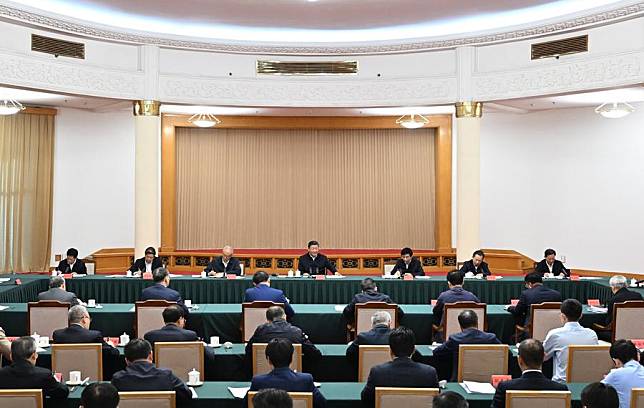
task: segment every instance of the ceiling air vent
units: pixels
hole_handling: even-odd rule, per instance
[[[269,61],[257,60],[257,65],[256,69],[258,74],[271,75],[356,75],[358,70],[358,65],[357,61],[333,61],[311,62],[279,61]]]
[[[531,59],[533,60],[547,58],[558,58],[559,56],[577,53],[586,52],[588,51],[588,35],[573,37],[554,41],[532,44],[531,49]]]
[[[31,39],[31,50],[44,53],[51,54],[57,57],[61,56],[73,58],[84,59],[85,57],[85,46],[83,43],[79,43],[47,37],[35,34],[32,34]]]

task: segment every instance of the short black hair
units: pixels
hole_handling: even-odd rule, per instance
[[[400,252],[401,256],[406,255],[413,256],[413,252],[411,248],[407,247],[404,247]]]
[[[541,367],[543,363],[544,357],[544,350],[542,342],[538,340],[534,339],[527,339],[522,341],[519,345],[518,349],[519,355],[528,368],[537,369]]]
[[[154,269],[152,273],[153,280],[155,283],[162,282],[168,275],[169,277],[169,271],[164,267],[161,267]]]
[[[178,321],[181,317],[185,317],[182,308],[177,305],[172,305],[165,308],[162,313],[163,318],[165,323],[174,323]]]
[[[543,283],[543,278],[541,274],[537,272],[532,272],[527,274],[524,278],[525,283],[531,283],[529,284],[539,283]]]
[[[145,255],[150,254],[157,256],[156,255],[156,249],[153,247],[147,247],[144,252]]]
[[[272,306],[267,309],[265,314],[266,316],[267,321],[271,322],[276,319],[285,319],[286,315],[284,309],[280,306]]]
[[[137,338],[132,340],[125,346],[124,351],[125,357],[127,361],[132,362],[143,359],[147,359],[152,351],[151,345],[146,339]]]
[[[479,249],[479,250],[474,251],[472,255],[472,259],[473,258],[478,255],[478,256],[482,256],[480,257],[485,258],[485,255],[483,251]]]
[[[274,367],[277,368],[287,367],[291,364],[294,351],[294,347],[290,340],[283,338],[274,338],[269,341],[264,352],[266,356]]]
[[[373,279],[371,278],[364,278],[361,283],[361,287],[362,291],[373,290],[376,288],[376,285]]]
[[[544,257],[547,257],[551,255],[555,255],[556,257],[556,251],[554,249],[548,248],[550,249],[546,249],[544,253]]]
[[[415,349],[415,334],[411,329],[401,326],[391,331],[389,338],[389,345],[392,353],[397,357],[410,357],[413,353]]]
[[[583,309],[582,305],[578,300],[574,299],[566,299],[561,305],[560,309],[561,313],[565,315],[568,321],[574,322],[579,321],[582,315],[582,311]]]
[[[461,329],[464,329],[473,327],[478,328],[478,317],[477,313],[472,310],[463,310],[458,316],[458,321]]]
[[[290,396],[286,391],[277,389],[269,388],[259,390],[253,398],[253,406],[256,408],[293,408],[293,402]]]
[[[307,245],[307,248],[309,248],[314,245],[319,246],[319,242],[314,240],[310,241],[309,241]]]
[[[60,276],[54,276],[50,278],[49,283],[49,287],[52,288],[57,288],[62,287],[65,282],[65,281],[64,277]]]
[[[434,408],[468,408],[469,404],[468,403],[463,396],[456,392],[452,391],[445,391],[433,397],[432,406]]]
[[[450,284],[455,285],[462,285],[464,280],[464,275],[458,270],[453,270],[447,273],[447,280]]]
[[[637,361],[638,357],[638,351],[633,342],[629,340],[621,339],[613,343],[610,348],[609,352],[611,358],[620,360],[624,364],[632,360]]]
[[[614,387],[600,382],[595,382],[587,385],[581,392],[581,403],[583,407],[590,408],[619,408],[619,397]]]
[[[110,383],[100,383],[96,382],[88,385],[82,392],[80,402],[80,406],[84,408],[117,408],[120,400],[118,389]]]
[[[18,361],[27,360],[36,352],[36,343],[34,339],[30,336],[24,336],[14,340],[11,344],[11,355],[14,362]]]
[[[74,258],[78,258],[78,250],[75,248],[69,248],[66,253],[67,256],[73,256]]]
[[[263,271],[257,271],[253,276],[252,280],[255,285],[260,284],[258,283],[266,282],[268,281],[270,277],[267,272]]]

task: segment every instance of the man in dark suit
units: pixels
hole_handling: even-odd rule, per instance
[[[364,345],[389,345],[389,336],[391,332],[390,324],[391,322],[391,315],[385,311],[378,311],[371,317],[372,327],[370,331],[359,333],[354,341],[347,347],[346,354],[347,359],[356,366],[358,362],[359,346]]]
[[[160,329],[149,331],[144,335],[144,339],[150,342],[151,346],[154,347],[155,342],[171,342],[194,341],[198,341],[199,339],[195,331],[185,329],[185,318],[183,314],[183,310],[177,305],[173,305],[165,308],[162,314],[164,320],[165,326]]]
[[[222,276],[226,274],[230,274],[241,275],[241,268],[239,260],[233,257],[234,250],[231,246],[227,245],[222,248],[222,256],[217,257],[210,262],[204,270],[210,276]]]
[[[451,359],[453,363],[452,370],[452,376],[451,381],[456,381],[458,362],[458,355],[460,344],[501,344],[500,340],[492,333],[484,332],[478,329],[478,315],[472,310],[463,310],[458,317],[458,322],[462,332],[452,334],[446,342],[434,349],[433,356],[437,358],[446,358]]]
[[[544,255],[544,259],[537,264],[535,268],[535,272],[540,273],[542,277],[547,273],[557,276],[563,274],[564,278],[570,276],[570,271],[566,269],[561,261],[555,259],[556,255],[556,251],[553,249],[546,249]]]
[[[464,275],[457,270],[453,270],[447,274],[448,290],[441,293],[438,298],[436,304],[433,308],[433,323],[438,326],[442,323],[444,304],[463,302],[469,301],[478,303],[480,302],[477,296],[463,288]]]
[[[95,382],[88,385],[83,391],[81,395],[79,408],[118,408],[118,406],[120,399],[117,389],[112,384]]]
[[[189,311],[184,302],[179,292],[168,287],[170,283],[169,271],[165,268],[158,268],[153,271],[152,275],[154,283],[155,284],[144,289],[141,294],[140,300],[144,301],[147,300],[164,300],[176,302],[182,309],[186,318],[189,314]]]
[[[11,348],[11,352],[13,359],[13,363],[9,366],[0,369],[0,389],[41,389],[43,392],[43,396],[47,396],[53,399],[63,399],[67,398],[69,391],[66,385],[57,381],[50,370],[40,367],[35,366],[38,356],[36,350],[36,344],[34,339],[28,335],[17,339],[12,342]]]
[[[541,370],[544,357],[544,349],[542,343],[538,340],[532,339],[528,339],[521,342],[518,349],[518,363],[523,375],[519,378],[499,383],[490,408],[505,408],[506,391],[511,390],[552,391],[568,391],[567,386],[553,381],[545,377]]]
[[[82,260],[78,259],[78,250],[74,248],[69,248],[66,253],[66,259],[61,260],[56,268],[56,270],[62,273],[69,273],[86,274],[87,272],[86,266]]]
[[[349,324],[354,323],[355,317],[355,305],[358,303],[377,302],[394,303],[388,295],[379,292],[374,280],[371,278],[364,278],[361,283],[362,292],[355,294],[350,303],[343,309],[343,315]],[[404,312],[398,306],[398,315],[399,319],[402,319]]]
[[[411,248],[405,247],[400,251],[401,257],[396,263],[391,273],[394,274],[398,274],[402,276],[407,273],[408,273],[414,276],[424,276],[425,274],[421,262],[417,258],[413,257],[413,252]]]
[[[270,287],[270,276],[265,271],[259,271],[254,274],[252,281],[254,286],[245,291],[244,302],[265,301],[269,301],[277,303],[283,303],[286,315],[289,319],[292,318],[295,313],[288,300],[282,290],[276,289]]]
[[[177,407],[184,407],[189,406],[192,396],[191,392],[185,384],[168,369],[154,367],[151,346],[146,340],[140,339],[132,339],[125,347],[125,357],[127,366],[125,369],[114,374],[111,383],[120,391],[175,391],[176,395]]]
[[[329,271],[330,271],[338,276],[337,268],[332,264],[330,262],[327,257],[319,252],[319,243],[316,241],[310,241],[308,244],[308,253],[299,257],[298,265],[298,269],[302,274],[317,275],[325,275]]]
[[[365,407],[373,407],[375,404],[375,387],[404,387],[437,388],[438,382],[436,370],[431,366],[412,361],[411,357],[415,350],[415,336],[412,330],[401,326],[393,330],[389,337],[389,344],[393,361],[372,367],[369,374],[367,382],[361,393],[361,399]]]
[[[610,324],[612,321],[614,305],[617,303],[622,303],[628,301],[639,301],[643,300],[642,295],[637,292],[631,291],[627,288],[628,282],[627,278],[621,275],[617,275],[610,278],[609,283],[613,295],[607,302],[607,310],[606,325]]]
[[[314,383],[312,375],[307,373],[297,373],[290,369],[294,348],[292,344],[288,339],[282,338],[275,338],[270,341],[266,347],[265,354],[269,364],[272,369],[268,374],[257,375],[252,378],[250,387],[250,391],[256,391],[268,388],[280,389],[289,392],[311,392],[313,395],[313,408],[324,408],[326,405],[326,400]]]
[[[78,299],[75,293],[66,291],[66,287],[65,280],[62,276],[54,276],[50,278],[49,285],[50,289],[44,292],[38,293],[38,300],[54,300],[59,301],[65,303],[70,303],[71,307],[77,305],[81,303]]]
[[[525,325],[529,318],[529,313],[531,305],[546,302],[562,302],[561,294],[556,290],[548,288],[543,285],[543,278],[538,272],[532,272],[525,276],[524,281],[527,289],[523,291],[516,306],[509,306],[508,311],[515,316],[518,324]]]
[[[461,273],[464,277],[466,273],[470,272],[474,275],[483,277],[491,275],[488,265],[484,260],[485,256],[484,252],[481,250],[476,250],[473,254],[471,260],[464,262],[460,270]]]
[[[162,263],[160,258],[156,256],[156,250],[152,247],[148,247],[145,251],[144,257],[136,260],[129,269],[131,271],[136,274],[141,274],[147,272],[153,272],[155,269],[163,267]]]

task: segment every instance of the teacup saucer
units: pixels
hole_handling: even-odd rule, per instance
[[[186,385],[192,387],[198,387],[203,385],[205,383],[201,381],[196,383],[191,383],[187,382]]]

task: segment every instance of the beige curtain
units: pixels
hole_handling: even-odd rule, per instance
[[[0,116],[0,240],[2,244],[0,250],[0,272],[14,272],[47,271],[49,265],[51,237],[52,178],[54,131],[54,116],[42,114],[20,114],[9,116]]]
[[[434,187],[435,183],[433,130],[380,129],[338,130],[212,129],[178,128],[176,145],[177,163],[177,246],[182,249],[218,248],[226,244],[241,248],[302,248],[310,239],[318,240],[325,248],[399,248],[403,246],[426,249],[434,249]]]

